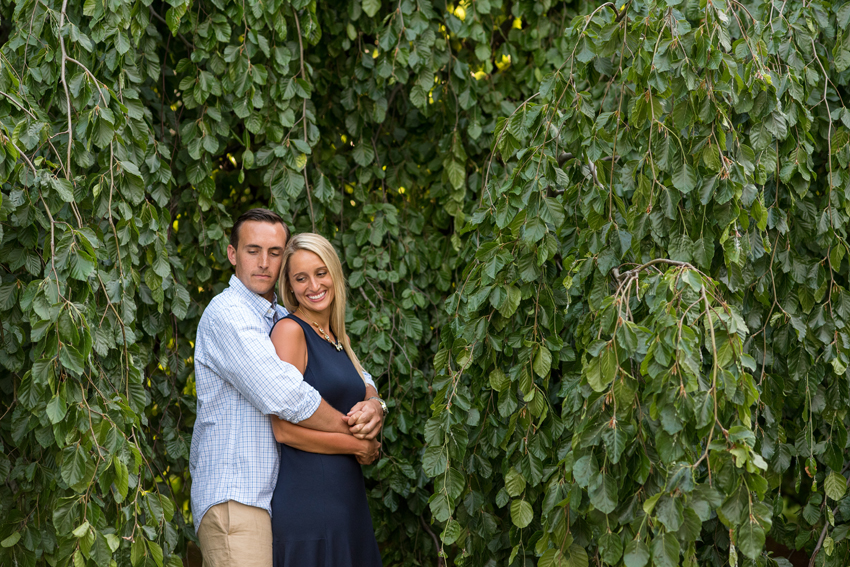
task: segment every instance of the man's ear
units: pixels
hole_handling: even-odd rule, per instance
[[[231,265],[235,266],[236,264],[236,250],[232,245],[228,245],[227,251],[227,255],[229,262],[230,260]]]

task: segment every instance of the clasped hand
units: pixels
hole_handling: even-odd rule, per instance
[[[374,400],[365,400],[357,403],[342,419],[348,424],[351,434],[356,438],[364,441],[363,448],[356,456],[359,464],[370,464],[379,458],[381,444],[375,440],[382,429],[383,412],[379,403]]]

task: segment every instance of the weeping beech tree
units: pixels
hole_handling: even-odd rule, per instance
[[[562,62],[533,95],[497,122],[477,206],[465,214],[462,229],[469,261],[445,307],[449,320],[442,330],[432,415],[425,427],[424,471],[435,480],[429,509],[442,527],[443,550],[459,564],[564,566],[791,565],[781,553],[765,552],[766,537],[811,556],[811,565],[847,565],[850,557],[847,435],[850,302],[847,231],[850,208],[848,79],[850,63],[850,4],[840,2],[634,1],[599,4],[566,24]]]
[[[384,431],[385,458],[366,470],[371,509],[385,565],[554,566],[788,565],[781,554],[798,548],[817,565],[848,565],[847,429],[850,302],[847,261],[850,4],[829,1],[639,0],[608,2],[381,0],[0,0],[0,281],[0,563],[7,565],[177,567],[193,535],[189,519],[188,443],[194,418],[192,339],[203,307],[229,280],[225,237],[235,215],[256,204],[274,207],[299,231],[316,230],[333,239],[349,276],[352,342],[393,407]],[[768,536],[786,551],[764,552]]]

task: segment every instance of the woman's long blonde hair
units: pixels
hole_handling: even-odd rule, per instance
[[[302,233],[293,236],[289,241],[283,255],[281,272],[279,280],[279,293],[287,310],[293,314],[300,306],[290,285],[289,274],[289,260],[294,253],[300,250],[308,251],[317,255],[326,266],[333,281],[334,297],[331,307],[330,326],[337,339],[342,345],[357,371],[365,382],[364,372],[358,358],[351,348],[345,326],[346,304],[346,282],[338,255],[329,241],[322,236],[314,233]]]

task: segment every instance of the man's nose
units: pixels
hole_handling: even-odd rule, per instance
[[[259,267],[263,268],[268,267],[269,263],[269,254],[265,252],[261,252],[259,255]]]

